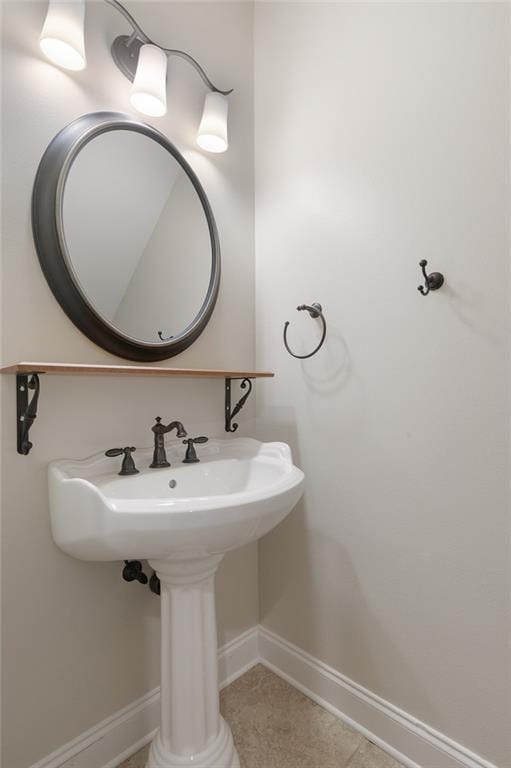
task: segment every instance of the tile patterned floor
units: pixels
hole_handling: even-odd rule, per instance
[[[221,712],[232,728],[234,740],[240,756],[241,768],[403,768],[400,764],[373,744],[264,667],[259,664],[233,683],[221,693]],[[123,763],[119,768],[145,768],[148,749],[147,747]]]

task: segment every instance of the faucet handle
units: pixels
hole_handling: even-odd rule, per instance
[[[137,560],[125,560],[125,565],[123,569],[122,575],[124,580],[130,582],[135,580],[143,584],[147,584],[148,580],[147,576],[143,571],[141,562]]]
[[[124,451],[124,449],[120,448],[112,448],[114,449],[110,449],[105,452],[105,456],[110,457],[115,457],[121,455]]]
[[[208,438],[204,436],[194,438],[190,438],[183,440],[183,444],[187,445],[186,455],[182,463],[195,463],[200,461],[196,454],[194,444],[199,444],[208,442]]]
[[[110,449],[105,452],[105,456],[110,457],[115,457],[124,454],[124,456],[121,468],[118,474],[122,476],[125,475],[131,475],[136,474],[140,471],[136,467],[133,458],[131,454],[137,450],[135,446],[130,447],[128,446],[124,448],[116,448]]]

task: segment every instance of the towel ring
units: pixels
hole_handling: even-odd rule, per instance
[[[311,353],[303,355],[295,354],[290,348],[287,341],[287,330],[289,325],[289,321],[285,322],[283,334],[283,339],[286,350],[295,358],[302,359],[310,358],[318,352],[323,344],[326,336],[326,330],[327,328],[326,321],[323,314],[321,304],[314,302],[311,306],[303,304],[297,307],[297,311],[308,311],[310,316],[314,319],[320,318],[322,325],[322,335],[318,345]]]

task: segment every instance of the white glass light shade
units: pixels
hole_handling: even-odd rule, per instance
[[[84,69],[86,64],[84,37],[85,0],[50,0],[46,18],[40,38],[40,48],[49,60],[63,68],[76,71]]]
[[[225,152],[228,148],[227,120],[228,114],[228,100],[226,96],[217,92],[209,92],[206,96],[203,113],[197,137],[197,142],[200,147],[206,151],[218,153]]]
[[[156,117],[165,115],[167,111],[166,93],[167,57],[163,50],[156,45],[144,44],[140,49],[136,73],[132,88],[130,100],[133,107],[141,113]]]

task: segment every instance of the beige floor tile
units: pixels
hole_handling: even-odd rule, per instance
[[[372,743],[364,739],[363,743],[350,761],[348,768],[402,768],[402,765],[395,760],[389,755]]]
[[[240,756],[241,768],[347,768],[401,768],[399,764],[374,745],[263,666],[258,665],[233,683],[221,693],[221,709],[223,715],[232,728],[234,740]],[[148,747],[126,761],[118,768],[145,768]]]
[[[343,768],[362,742],[362,737],[263,666],[258,665],[222,692],[221,699],[222,713],[231,726],[243,768]]]
[[[148,745],[127,760],[128,761],[123,762],[119,768],[145,768],[149,750],[149,745]]]

